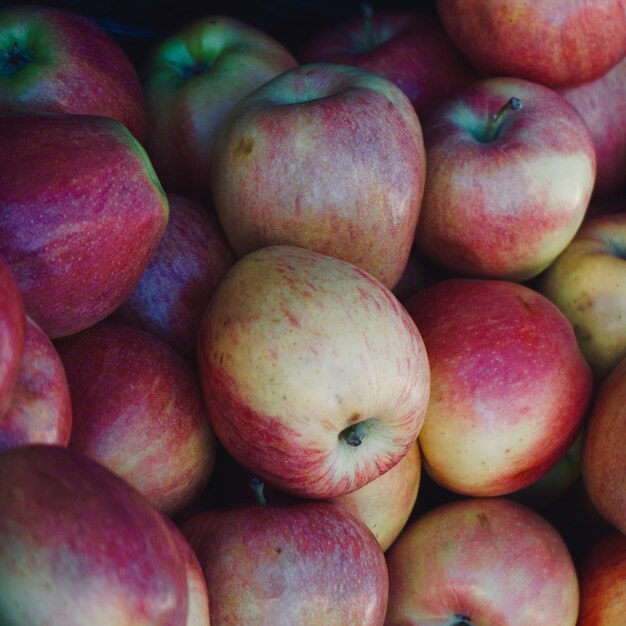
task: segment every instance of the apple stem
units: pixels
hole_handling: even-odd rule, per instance
[[[262,507],[265,507],[267,503],[266,499],[264,495],[264,482],[261,478],[257,476],[253,476],[250,481],[250,486],[254,493],[257,504]]]
[[[376,48],[376,43],[374,35],[373,20],[373,8],[371,4],[367,3],[363,3],[360,8],[362,13],[364,24],[365,39],[369,50]]]
[[[0,58],[2,61],[2,65],[0,68],[0,74],[11,75],[15,74],[32,60],[30,58],[26,53],[21,51],[20,47],[17,41],[15,39],[11,50],[7,51],[3,49],[0,49]]]
[[[361,445],[366,433],[366,428],[363,422],[359,422],[343,430],[342,435],[347,444],[354,447]]]
[[[487,125],[485,133],[485,141],[491,141],[496,138],[501,126],[502,121],[509,112],[518,110],[522,108],[522,103],[520,99],[516,97],[511,97],[496,113],[492,115]]]

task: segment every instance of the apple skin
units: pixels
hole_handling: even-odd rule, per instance
[[[146,129],[146,116],[141,85],[134,65],[123,50],[106,31],[86,17],[72,11],[54,7],[28,5],[3,7],[0,11],[0,59],[0,111],[69,113],[95,115],[114,119],[125,125],[139,141],[144,141]],[[14,52],[22,58],[16,60]]]
[[[581,351],[590,365],[597,381],[603,380],[618,362],[626,356],[626,299],[622,297],[626,286],[626,211],[585,220],[573,240],[541,276],[538,285],[541,292],[557,305],[573,326]]]
[[[204,202],[211,198],[210,171],[214,143],[219,128],[230,111],[236,103],[255,89],[285,71],[298,65],[297,61],[284,46],[267,34],[253,26],[231,17],[220,15],[212,15],[192,22],[162,40],[148,56],[143,81],[147,112],[147,132],[146,147],[159,177],[168,191],[190,196]]]
[[[416,245],[426,258],[445,269],[459,275],[520,281],[529,280],[545,269],[573,238],[584,217],[593,189],[596,165],[594,145],[588,129],[580,116],[564,98],[553,90],[527,81],[508,78],[494,78],[479,81],[432,109],[427,117],[422,119],[427,156],[426,186],[416,233]],[[521,109],[508,111],[495,126],[495,136],[489,136],[488,126],[491,120],[513,96],[522,102]]]
[[[624,452],[623,443],[626,433],[626,359],[618,363],[601,385],[595,396],[594,404],[585,428],[582,459],[582,475],[585,488],[594,507],[603,518],[626,535],[626,500],[623,494],[623,487],[626,480],[626,456]]]
[[[411,522],[386,554],[389,576],[389,603],[385,626],[430,626],[434,624],[445,626],[468,626],[492,624],[502,626],[575,626],[578,611],[579,589],[575,567],[567,546],[558,532],[548,521],[528,507],[504,498],[468,498],[437,506]]]
[[[506,4],[499,0],[437,0],[436,5],[439,16],[450,38],[476,69],[485,76],[507,76],[521,78],[554,87],[579,84],[599,77],[620,61],[626,54],[626,16],[623,0],[535,0],[531,3],[524,0],[507,0]]]
[[[623,621],[626,610],[626,587],[623,583],[626,579],[626,535],[614,530],[607,533],[589,546],[578,568],[580,587],[580,606],[577,626],[619,626]]]
[[[184,564],[162,516],[134,489],[101,465],[68,448],[47,444],[29,444],[0,452],[0,501],[3,505],[0,520],[0,623],[5,624],[89,626],[181,626],[188,611]]]
[[[379,9],[370,16],[366,15],[329,26],[316,34],[306,43],[298,56],[302,63],[329,62],[355,66],[381,75],[390,80],[400,88],[411,101],[419,116],[432,104],[473,83],[479,76],[449,38],[437,16],[424,12],[409,10]]]
[[[212,208],[203,206],[191,199],[173,194],[168,194],[169,220],[164,234],[147,267],[131,294],[111,315],[110,319],[134,325],[155,335],[166,341],[195,363],[198,327],[208,301],[228,270],[234,263],[236,258],[226,239]]]
[[[213,155],[212,179],[215,208],[227,238],[238,258],[267,245],[294,245],[339,258],[364,269],[390,288],[398,282],[410,253],[424,188],[425,156],[421,125],[409,100],[397,86],[381,76],[353,67],[327,63],[305,65],[286,72],[262,86],[237,104],[220,129]]]
[[[120,122],[100,117],[65,114],[0,114],[0,169],[4,174],[0,195],[0,252],[11,268],[20,287],[26,311],[51,339],[73,334],[103,319],[125,300],[138,282],[166,228],[169,210],[166,197],[143,148]]]
[[[237,461],[278,488],[302,497],[329,498],[356,490],[394,466],[409,450],[419,433],[428,402],[430,379],[428,360],[419,331],[404,308],[388,289],[366,272],[343,261],[294,246],[271,246],[249,254],[235,263],[218,288],[204,314],[199,331],[198,356],[200,379],[207,411],[217,437]],[[363,436],[350,443],[351,435],[363,428]]]
[[[69,443],[72,425],[72,410],[70,394],[63,364],[51,340],[31,318],[26,317],[25,342],[20,366],[8,409],[0,418],[0,451],[18,445],[30,443],[44,443],[65,446]]]
[[[208,510],[196,514],[181,525],[181,529],[197,556],[202,567],[208,588],[211,622],[214,626],[254,626],[258,625],[289,626],[304,624],[308,626],[343,626],[350,623],[365,626],[382,626],[387,603],[388,577],[384,555],[377,541],[366,526],[347,512],[323,502],[279,506],[252,506],[221,510]]]
[[[426,286],[404,302],[406,308],[418,327],[425,343],[431,369],[431,396],[419,439],[425,469],[434,480],[450,491],[471,496],[493,496],[509,494],[529,485],[548,472],[565,454],[581,430],[593,392],[592,374],[577,345],[573,330],[567,319],[547,298],[526,286],[513,282],[479,279],[451,278]]]
[[[179,512],[203,490],[209,479],[215,460],[215,440],[204,409],[196,372],[181,355],[163,341],[136,327],[110,321],[104,321],[77,334],[58,340],[55,344],[65,368],[72,400],[73,424],[69,446],[83,453],[111,469],[135,487],[159,510],[169,515]]]

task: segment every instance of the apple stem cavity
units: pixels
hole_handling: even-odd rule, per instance
[[[503,120],[508,116],[510,112],[517,111],[522,108],[522,103],[520,99],[516,97],[511,97],[496,113],[492,115],[488,122],[483,135],[481,141],[486,143],[492,141],[497,138],[501,128]]]
[[[207,73],[212,65],[204,61],[203,61],[192,64],[184,64],[172,63],[176,71],[182,79],[190,79]]]
[[[20,71],[22,68],[30,63],[31,59],[28,54],[21,50],[17,40],[15,40],[12,49],[8,51],[0,48],[0,61],[2,64],[0,67],[0,74],[7,75],[13,75]]]
[[[261,478],[257,476],[253,476],[250,481],[250,486],[254,493],[256,502],[260,507],[265,507],[267,503],[264,493],[264,482]]]
[[[340,435],[349,446],[356,447],[361,445],[365,436],[366,432],[366,427],[364,422],[359,422],[352,425],[343,430]]]

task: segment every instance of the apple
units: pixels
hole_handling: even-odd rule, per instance
[[[143,148],[122,124],[114,120],[88,115],[23,113],[0,115],[0,170],[4,174],[0,190],[0,252],[14,273],[22,294],[27,314],[53,339],[78,332],[103,319],[122,303],[138,282],[165,230],[168,218],[167,199]]]
[[[2,508],[0,519],[0,623],[10,625],[46,626],[52,624],[68,626],[155,626],[179,626],[185,622],[187,611],[187,594],[184,563],[162,516],[134,489],[107,469],[77,452],[64,447],[47,444],[28,444],[0,452],[0,501]]]
[[[620,61],[626,54],[626,16],[623,0],[510,0],[504,3],[499,0],[437,0],[436,5],[439,16],[451,40],[478,70],[485,76],[509,76],[533,81],[551,87],[579,84],[599,77]]]
[[[294,246],[270,246],[247,255],[232,266],[208,305],[200,325],[198,341],[198,364],[205,405],[215,432],[227,451],[243,466],[285,492],[303,497],[328,498],[354,491],[389,470],[407,454],[421,429],[429,396],[430,370],[421,335],[403,306],[389,290],[367,272],[339,259]]]
[[[556,304],[573,325],[581,351],[590,365],[597,381],[601,381],[626,354],[626,300],[623,296],[626,285],[626,211],[586,219],[572,241],[540,277],[539,288],[543,294]]]
[[[419,439],[425,469],[434,480],[450,491],[471,496],[490,496],[505,495],[526,487],[548,472],[566,453],[581,430],[592,397],[593,385],[591,370],[581,354],[571,325],[555,305],[537,291],[518,283],[488,279],[449,278],[427,286],[405,301],[405,306],[421,333],[429,359],[431,375],[431,396]]]
[[[252,505],[222,510],[216,509],[199,512],[182,524],[181,529],[199,559],[208,587],[211,624],[218,626],[262,625],[291,626],[295,624],[344,626],[348,624],[363,626],[382,626],[387,605],[388,577],[383,551],[368,528],[346,511],[322,502],[308,502],[302,504],[279,506]]]
[[[0,111],[45,112],[98,115],[114,119],[126,126],[139,141],[145,140],[146,118],[142,89],[135,67],[126,53],[106,31],[90,19],[76,12],[56,7],[29,4],[6,6],[0,10]]]
[[[503,626],[575,626],[578,612],[579,592],[576,570],[567,546],[558,532],[545,518],[526,506],[505,498],[468,498],[447,503],[434,508],[409,523],[386,555],[389,577],[389,600],[385,626],[430,626],[436,624],[448,626],[476,626],[496,624]]]
[[[410,255],[424,187],[425,157],[421,126],[413,107],[400,88],[381,76],[355,67],[326,63],[302,65],[284,73],[259,88],[236,105],[220,129],[213,154],[212,183],[216,211],[226,236],[238,258],[267,245],[294,245],[339,258],[362,268],[391,289],[398,281]]]
[[[601,537],[589,546],[578,569],[580,585],[580,606],[577,626],[620,626],[626,613],[626,586],[624,582],[626,578],[626,536],[615,530]]]
[[[165,340],[194,362],[196,355],[197,332],[203,312],[213,293],[236,258],[227,241],[212,208],[203,206],[191,199],[173,194],[168,194],[169,220],[164,234],[148,265],[134,289],[124,302],[111,314],[110,319],[135,325]]]
[[[299,54],[301,63],[330,62],[355,66],[381,75],[390,80],[400,88],[411,101],[419,115],[434,103],[467,86],[479,78],[466,59],[450,40],[437,15],[410,9],[381,9],[373,12],[371,5],[364,4],[362,8],[362,15],[329,25],[312,36],[303,47]]]
[[[165,37],[148,53],[143,78],[147,115],[147,132],[146,147],[159,177],[167,190],[205,201],[211,198],[210,171],[214,142],[219,128],[234,105],[253,90],[285,71],[297,66],[297,61],[285,47],[269,35],[255,27],[235,18],[223,15],[210,15],[195,20]]]
[[[140,491],[157,509],[169,515],[179,512],[203,490],[209,479],[215,461],[215,441],[204,407],[195,369],[176,351],[162,340],[136,327],[110,321],[103,321],[83,331],[56,341],[55,345],[65,368],[72,401],[73,425],[69,446],[83,453],[111,469]]]
[[[0,450],[28,443],[44,443],[65,446],[69,443],[72,425],[72,409],[69,388],[63,364],[51,340],[31,318],[27,317],[26,322],[24,347],[20,366],[11,396],[9,407],[0,418]]]
[[[624,498],[624,484],[626,480],[626,456],[624,452],[623,442],[626,435],[626,358],[617,364],[601,385],[596,395],[591,413],[586,424],[582,458],[582,475],[584,485],[593,506],[602,517],[626,535],[626,498]]]
[[[527,81],[509,78],[494,78],[479,81],[432,109],[427,117],[422,119],[427,157],[426,185],[416,235],[416,245],[426,258],[443,268],[458,275],[521,281],[527,281],[545,269],[573,238],[584,217],[593,190],[596,163],[593,141],[583,119],[564,98],[552,89]]]

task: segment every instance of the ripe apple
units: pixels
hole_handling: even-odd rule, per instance
[[[355,66],[381,75],[390,80],[400,88],[411,101],[419,115],[432,104],[467,86],[480,77],[450,40],[437,15],[415,10],[383,9],[372,11],[371,5],[362,5],[362,16],[328,26],[311,37],[298,55],[302,63],[330,62]]]
[[[387,602],[388,578],[384,554],[377,541],[366,526],[347,512],[323,502],[309,502],[286,506],[256,505],[220,510],[207,510],[196,514],[181,525],[181,529],[199,559],[208,587],[211,624],[218,626],[292,626],[296,624],[339,626],[351,624],[362,626],[382,626]]]
[[[59,340],[55,343],[65,369],[72,401],[73,425],[69,446],[102,463],[133,485],[159,510],[171,515],[179,511],[193,500],[206,486],[214,464],[215,448],[214,436],[207,419],[195,370],[180,354],[162,340],[136,327],[110,321],[103,321],[81,332]]]
[[[211,296],[236,258],[226,239],[212,208],[203,206],[188,198],[168,193],[169,221],[164,234],[147,267],[131,294],[111,315],[110,319],[135,325],[165,340],[194,362],[196,357],[197,332],[202,315]]]
[[[214,431],[229,453],[245,467],[285,492],[306,497],[329,498],[356,490],[393,467],[409,451],[419,432],[428,404],[430,371],[420,333],[404,308],[388,289],[366,272],[346,262],[295,246],[272,246],[253,252],[236,262],[217,289],[204,314],[199,331],[198,362],[205,403]]]
[[[618,362],[626,356],[626,300],[623,296],[626,285],[626,212],[617,213],[586,219],[572,241],[542,275],[538,284],[542,293],[557,305],[573,326],[579,345],[597,380],[603,380]]]
[[[0,623],[9,625],[118,626],[179,626],[184,623],[187,611],[187,593],[183,560],[161,515],[134,489],[107,469],[77,452],[64,447],[47,444],[29,444],[0,452],[0,501],[2,508],[0,519]]]
[[[572,327],[565,316],[546,298],[536,291],[518,283],[484,279],[451,278],[426,286],[404,302],[423,337],[431,369],[431,394],[427,412],[419,437],[425,469],[435,481],[451,491],[471,496],[491,496],[509,494],[531,484],[546,473],[564,456],[580,431],[592,396],[592,374],[578,347]]]
[[[159,177],[167,190],[206,201],[211,197],[210,177],[211,157],[217,131],[234,105],[250,92],[281,73],[296,66],[298,62],[285,47],[269,35],[253,26],[231,17],[219,15],[211,15],[194,21],[164,38],[148,55],[143,80],[148,122],[146,147]]]
[[[114,119],[126,126],[139,141],[144,141],[146,118],[142,89],[135,67],[125,52],[106,31],[86,17],[72,11],[59,8],[28,4],[24,6],[5,6],[0,11],[0,111],[47,112],[96,115]]]
[[[496,624],[503,626],[575,626],[578,611],[579,589],[575,567],[567,546],[558,532],[545,518],[524,505],[502,498],[467,498],[435,507],[410,523],[386,554],[389,576],[389,602],[385,626],[430,626],[436,624],[451,626],[478,626]]]
[[[51,340],[31,318],[27,317],[26,322],[24,347],[19,370],[13,389],[8,409],[0,417],[0,451],[7,448],[28,443],[43,443],[67,446],[69,442],[72,424],[72,410],[70,394],[63,364]]]
[[[626,54],[626,16],[623,0],[508,0],[504,3],[500,0],[437,0],[436,4],[439,16],[450,38],[477,69],[486,76],[509,76],[530,80],[551,87],[579,84],[599,77],[620,61]]]
[[[437,106],[422,120],[427,154],[426,185],[416,235],[417,248],[430,260],[445,269],[459,275],[525,281],[539,274],[569,243],[583,220],[592,192],[595,176],[595,153],[592,138],[582,118],[566,100],[554,90],[526,81],[509,78],[493,78],[479,81]]]
[[[0,114],[0,171],[4,174],[0,191],[0,253],[11,267],[21,290],[27,314],[52,338],[73,334],[100,321],[122,303],[138,282],[165,230],[168,217],[167,199],[144,150],[120,122],[84,114]]]
[[[339,258],[360,267],[391,288],[397,283],[407,262],[412,244],[424,186],[425,156],[420,122],[409,100],[397,86],[381,76],[354,67],[327,63],[306,65],[287,71],[264,85],[238,103],[220,129],[213,154],[212,183],[216,211],[230,243],[238,257],[268,245],[294,245]]]

